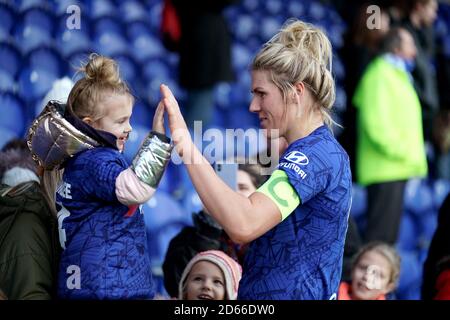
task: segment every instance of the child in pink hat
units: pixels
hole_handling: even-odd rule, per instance
[[[242,270],[240,265],[234,260],[222,251],[214,250],[202,251],[192,258],[185,268],[180,280],[179,287],[179,299],[186,300],[236,300],[239,282],[242,275]]]

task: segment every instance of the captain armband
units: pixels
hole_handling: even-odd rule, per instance
[[[145,139],[132,162],[131,168],[139,179],[151,187],[156,189],[164,172],[166,166],[169,161],[173,147],[169,140],[166,136],[152,131]]]
[[[301,200],[295,190],[289,182],[287,174],[281,170],[275,170],[270,177],[257,191],[262,193],[271,199],[276,205],[280,211],[283,220],[291,214],[300,204]]]

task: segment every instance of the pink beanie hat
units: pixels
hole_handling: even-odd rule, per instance
[[[239,282],[242,276],[242,269],[238,262],[234,260],[222,251],[214,250],[210,250],[201,252],[192,258],[185,268],[181,277],[179,284],[179,299],[183,299],[183,288],[190,272],[195,263],[202,261],[208,261],[215,264],[220,268],[223,273],[225,280],[225,287],[226,295],[227,299],[232,300],[237,300],[237,295]]]

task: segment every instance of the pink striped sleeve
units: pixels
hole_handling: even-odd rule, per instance
[[[155,191],[156,190],[144,183],[138,178],[131,168],[128,168],[120,173],[116,180],[115,186],[116,188],[116,195],[119,201],[123,204],[128,206],[131,205],[140,204],[144,203],[149,200]]]

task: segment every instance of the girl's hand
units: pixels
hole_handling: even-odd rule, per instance
[[[153,122],[152,130],[162,134],[165,134],[164,119],[164,104],[161,102],[159,102],[154,115]]]
[[[178,153],[182,158],[184,153],[192,148],[193,145],[191,137],[185,121],[181,113],[178,103],[172,93],[168,86],[162,84],[160,88],[162,95],[162,99],[161,101],[164,105],[168,115],[169,126],[171,133],[172,139]]]

